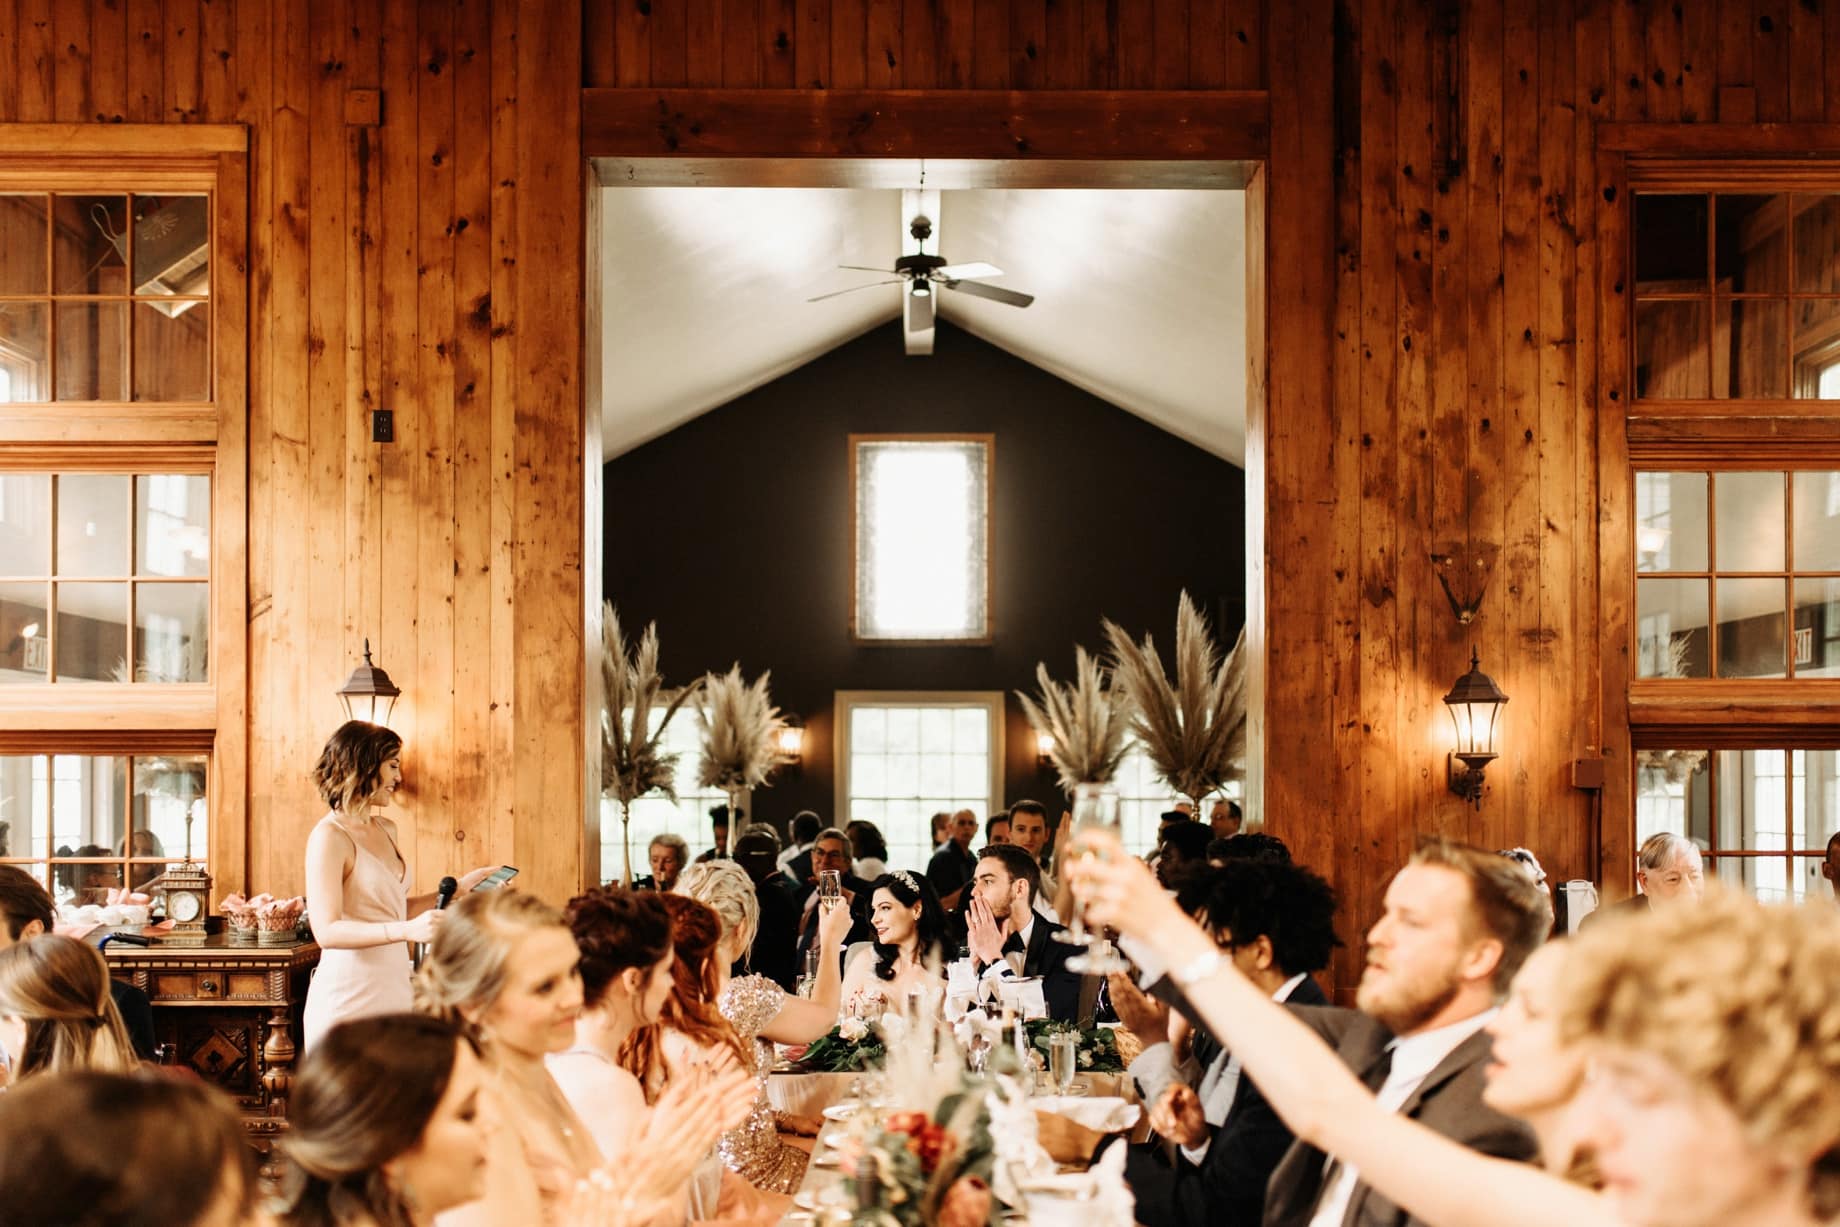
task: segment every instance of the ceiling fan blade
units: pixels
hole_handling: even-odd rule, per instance
[[[949,264],[935,270],[935,275],[947,280],[956,280],[999,277],[1003,275],[1003,270],[986,262],[971,262],[963,264]]]
[[[888,280],[851,287],[847,289],[831,292],[806,299],[808,303],[816,302],[855,292],[862,289],[871,288],[882,285],[896,284],[904,279],[894,278]]]
[[[883,267],[861,266],[856,265],[840,264],[837,268],[861,271],[868,271],[886,274],[893,270]]]
[[[970,280],[947,280],[942,283],[947,288],[1017,307],[1028,307],[1034,300],[1034,296],[1008,289]]]
[[[908,332],[921,332],[931,330],[935,325],[935,297],[931,294],[914,294],[910,292],[907,296],[906,322]]]

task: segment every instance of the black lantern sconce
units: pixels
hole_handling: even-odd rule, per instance
[[[369,642],[367,637],[364,641],[363,663],[355,668],[343,687],[337,692],[348,720],[359,720],[378,725],[388,725],[395,703],[401,692],[384,670],[373,663]]]
[[[1479,809],[1484,781],[1484,769],[1499,753],[1500,712],[1509,699],[1492,679],[1480,671],[1478,654],[1472,649],[1471,668],[1453,686],[1443,700],[1451,712],[1456,732],[1456,746],[1448,761],[1449,788]]]

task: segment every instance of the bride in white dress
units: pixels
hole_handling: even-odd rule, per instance
[[[899,869],[875,879],[871,891],[871,923],[877,936],[872,946],[857,946],[846,965],[842,994],[842,1017],[875,1018],[916,994],[943,995],[942,967],[947,956],[944,945],[947,918],[932,885],[924,877]]]

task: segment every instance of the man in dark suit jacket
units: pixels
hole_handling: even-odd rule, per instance
[[[1036,913],[1033,902],[1040,887],[1040,867],[1033,857],[1012,843],[985,848],[976,861],[966,909],[967,941],[976,972],[986,980],[1013,979],[1018,973],[1013,961],[1021,961],[1021,977],[1040,977],[1048,1015],[1061,1022],[1077,1019],[1082,977],[1065,966],[1075,948],[1052,938],[1053,923]]]
[[[1531,1161],[1538,1147],[1527,1126],[1482,1102],[1492,1041],[1485,1029],[1514,974],[1551,928],[1551,903],[1522,864],[1501,855],[1441,840],[1425,844],[1395,876],[1386,892],[1383,914],[1367,935],[1367,966],[1357,991],[1358,1010],[1300,1007],[1296,1011],[1373,1090],[1379,1102],[1482,1154]],[[1264,1219],[1265,1227],[1303,1227],[1319,1222],[1348,1227],[1407,1227],[1421,1222],[1362,1181],[1360,1172],[1299,1141],[1293,1143],[1268,1183]]]
[[[1291,1132],[1232,1056],[1202,1033],[1189,1060],[1177,1063],[1170,1044],[1151,1039],[1129,1068],[1151,1106],[1151,1120],[1163,1137],[1177,1144],[1172,1163],[1161,1144],[1132,1147],[1125,1172],[1136,1197],[1136,1220],[1151,1227],[1255,1227],[1262,1220],[1266,1182],[1293,1141]],[[1298,1005],[1328,1005],[1327,999],[1312,975],[1326,967],[1338,940],[1334,931],[1335,895],[1326,880],[1293,864],[1234,860],[1196,883],[1181,897],[1245,976],[1280,1001]],[[1167,1032],[1168,1014],[1121,975],[1111,979],[1112,997],[1125,1024],[1138,1036],[1154,1037]]]
[[[802,970],[809,952],[818,942],[818,921],[817,873],[828,870],[838,872],[846,901],[852,912],[853,922],[839,953],[840,958],[854,943],[873,940],[875,935],[869,919],[873,884],[851,873],[850,845],[844,833],[834,828],[819,831],[807,853],[793,862],[804,859],[810,867],[809,880],[795,882],[801,914],[798,923],[796,966]]]
[[[770,830],[750,830],[735,842],[734,859],[754,881],[759,910],[758,928],[748,958],[749,969],[773,980],[788,992],[796,991],[797,967],[795,951],[799,913],[795,894],[791,885],[777,868],[778,842]]]

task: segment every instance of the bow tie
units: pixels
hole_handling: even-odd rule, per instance
[[[1011,933],[1007,938],[1002,948],[1002,953],[1026,953],[1026,947],[1019,934]]]

